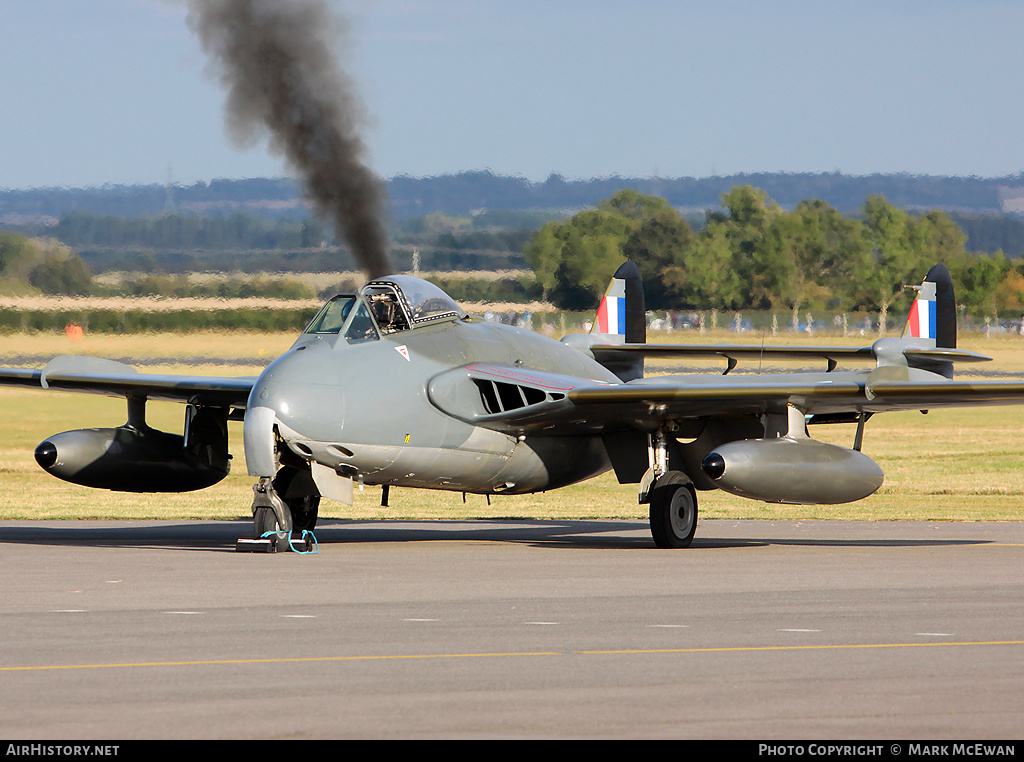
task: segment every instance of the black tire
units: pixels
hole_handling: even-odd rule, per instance
[[[254,531],[257,538],[261,537],[268,532],[275,532],[279,530],[279,525],[276,515],[272,509],[267,507],[261,507],[256,509],[254,516]]]
[[[320,501],[320,495],[310,495],[298,498],[283,499],[292,514],[293,532],[300,532],[304,530],[310,531],[315,527],[318,517],[318,509]]]
[[[289,488],[293,479],[300,474],[294,467],[284,466],[279,471],[273,482],[274,489],[291,513],[292,521],[292,531],[300,533],[304,530],[312,531],[317,522],[320,499],[320,494],[311,494],[287,497]]]
[[[652,535],[657,548],[686,548],[690,546],[696,530],[698,512],[696,495],[692,483],[675,481],[654,488],[651,496],[649,517]]]

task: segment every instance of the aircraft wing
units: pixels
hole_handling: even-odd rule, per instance
[[[1024,381],[986,381],[908,380],[905,367],[901,377],[892,372],[793,374],[783,377],[759,375],[739,376],[672,376],[648,378],[639,383],[608,384],[560,375],[480,363],[436,376],[428,389],[433,403],[453,416],[477,425],[509,433],[558,435],[629,428],[650,429],[664,420],[782,413],[790,403],[808,414],[832,414],[1024,403]],[[467,390],[462,381],[474,382],[484,400],[482,407]]]
[[[765,380],[766,376],[748,376],[738,383],[665,383],[653,385],[632,385],[575,389],[567,394],[567,400],[582,408],[608,406],[629,409],[638,413],[646,406],[648,416],[688,418],[721,415],[759,414],[778,410],[790,403],[807,413],[868,412],[1015,404],[1024,404],[1024,381],[941,381],[890,380],[885,373],[877,381],[871,373],[856,378],[847,376],[831,381],[820,377],[803,382]]]
[[[950,381],[942,383],[922,383],[907,381],[881,381],[868,384],[865,390],[869,409],[921,409],[947,407],[964,407],[1024,403],[1024,381]]]
[[[135,397],[221,407],[245,408],[249,393],[255,382],[255,377],[215,377],[141,373],[129,365],[101,358],[64,356],[56,358],[41,369],[0,368],[0,386],[10,386],[103,394],[110,396]]]
[[[479,363],[435,376],[427,388],[432,403],[449,414],[476,425],[510,433],[539,433],[558,435],[627,427],[650,428],[653,422],[666,419],[761,414],[768,410],[784,410],[791,400],[809,411],[819,408],[831,411],[853,409],[858,402],[866,402],[863,375],[855,381],[821,374],[805,379],[767,380],[762,376],[719,376],[687,377],[686,382],[675,377],[648,379],[646,383],[614,384],[550,373]],[[467,382],[474,383],[480,394],[473,395]]]

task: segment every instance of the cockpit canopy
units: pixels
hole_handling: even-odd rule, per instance
[[[456,302],[437,286],[415,277],[395,275],[368,282],[361,290],[359,296],[343,295],[332,298],[320,311],[305,330],[306,334],[342,334],[350,344],[379,339],[378,329],[385,334],[411,329],[431,322],[464,318],[467,314]]]
[[[410,276],[395,275],[369,282],[359,292],[370,303],[375,317],[380,313],[392,313],[388,322],[393,325],[393,330],[401,330],[436,320],[465,318],[466,312],[440,288],[429,282]],[[393,305],[393,309],[379,311],[374,307],[379,304]],[[387,332],[384,321],[378,319],[378,324]]]

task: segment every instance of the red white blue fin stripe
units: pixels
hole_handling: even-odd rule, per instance
[[[625,335],[625,279],[612,279],[608,289],[598,308],[595,322],[591,332],[595,333]]]
[[[918,289],[918,296],[912,306],[903,338],[915,338],[935,341],[937,337],[937,316],[936,287],[935,283],[925,282]]]

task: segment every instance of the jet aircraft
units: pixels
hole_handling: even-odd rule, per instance
[[[359,292],[335,296],[325,304],[288,351],[255,377],[227,378],[140,373],[126,364],[93,357],[57,357],[40,370],[0,368],[0,384],[121,396],[127,400],[127,423],[114,428],[67,431],[47,438],[35,451],[36,461],[53,476],[91,487],[134,492],[178,492],[205,488],[226,477],[229,467],[228,421],[243,420],[243,446],[249,474],[256,479],[252,508],[256,536],[313,529],[322,496],[352,505],[354,483],[392,487],[426,488],[485,494],[528,493],[555,489],[612,470],[620,482],[638,484],[639,503],[648,505],[653,542],[664,549],[689,547],[697,527],[697,491],[716,489],[767,502],[839,504],[867,497],[882,485],[883,471],[861,449],[866,419],[883,411],[1024,403],[1024,381],[953,381],[953,364],[991,359],[956,347],[954,290],[946,268],[938,264],[923,279],[903,338],[882,338],[865,347],[811,347],[647,344],[642,282],[635,264],[627,262],[615,272],[590,334],[572,334],[560,340],[471,316],[437,286],[409,275],[396,275],[369,281]],[[643,376],[645,357],[717,356],[728,360],[725,374]],[[182,435],[156,431],[145,422],[147,400],[172,400],[186,405]],[[821,372],[729,374],[740,360],[822,360]],[[857,425],[851,448],[813,440],[810,425],[853,423]],[[864,371],[837,370],[839,362],[872,363]]]

